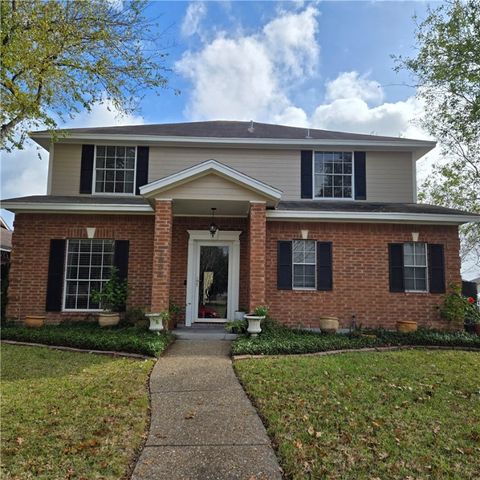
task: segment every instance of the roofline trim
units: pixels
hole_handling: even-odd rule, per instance
[[[321,221],[371,222],[404,223],[409,222],[418,223],[461,224],[473,222],[480,222],[480,216],[468,215],[446,214],[414,213],[390,212],[352,212],[330,211],[268,210],[266,211],[267,220],[276,221],[296,221],[300,220]]]
[[[211,173],[215,173],[225,178],[259,193],[272,199],[278,201],[281,199],[282,191],[256,179],[213,159],[210,159],[155,181],[149,183],[140,187],[140,194],[144,196],[168,188],[172,188],[177,184],[186,183],[189,179],[193,180],[199,176],[203,176]]]
[[[151,206],[147,204],[143,205],[133,204],[88,204],[61,202],[63,203],[37,202],[2,202],[2,208],[6,209],[13,212],[22,211],[20,212],[34,211],[38,212],[40,211],[53,212],[57,211],[62,212],[68,211],[75,212],[97,212],[120,213],[153,213],[153,210]]]
[[[93,141],[98,140],[118,140],[145,143],[185,143],[224,144],[282,146],[294,146],[298,145],[305,146],[343,146],[386,147],[424,148],[433,149],[436,145],[436,141],[418,140],[389,141],[383,140],[348,140],[326,139],[294,139],[272,138],[248,138],[226,137],[202,137],[180,136],[141,135],[129,134],[123,134],[73,133],[63,138]],[[28,135],[33,139],[51,139],[51,135],[47,132],[43,133],[37,133],[33,132]]]

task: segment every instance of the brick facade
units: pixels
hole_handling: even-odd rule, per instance
[[[263,204],[252,204],[250,218],[217,218],[216,222],[222,230],[240,230],[240,278],[239,307],[246,308],[267,302],[274,318],[289,325],[315,327],[320,314],[339,316],[342,326],[349,326],[353,314],[362,326],[381,326],[393,329],[398,319],[417,319],[422,326],[443,327],[438,308],[443,295],[424,293],[390,293],[389,286],[388,243],[411,242],[411,232],[420,232],[419,241],[444,244],[445,250],[446,285],[460,282],[460,270],[458,230],[456,226],[437,226],[378,224],[285,222],[265,222],[265,210]],[[185,307],[187,268],[188,230],[207,230],[210,218],[194,217],[172,217],[170,201],[155,205],[158,216],[142,215],[109,215],[17,214],[15,221],[7,318],[21,322],[27,314],[45,314],[45,304],[50,240],[54,238],[86,238],[86,227],[96,227],[95,237],[130,241],[129,266],[129,308],[134,306],[163,311],[170,302]],[[308,239],[333,241],[333,291],[318,291],[278,290],[276,285],[277,271],[277,241],[301,238],[301,229],[309,230]],[[46,322],[58,322],[67,319],[85,319],[93,314],[48,312]]]
[[[418,320],[419,324],[430,327],[440,327],[445,325],[440,317],[438,308],[442,301],[442,294],[418,293],[390,293],[389,287],[388,243],[412,242],[411,232],[419,232],[419,241],[444,244],[445,251],[446,285],[461,283],[458,230],[456,226],[436,226],[384,224],[268,222],[266,256],[267,300],[272,316],[291,326],[318,327],[317,318],[322,315],[333,315],[339,317],[342,327],[349,327],[354,314],[358,324],[394,329],[396,320]],[[277,240],[301,239],[301,228],[309,231],[309,239],[333,242],[333,291],[277,290],[276,285],[277,263]]]

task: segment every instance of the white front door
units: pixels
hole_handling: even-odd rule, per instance
[[[241,232],[217,232],[216,236],[212,239],[208,231],[189,231],[188,268],[187,274],[186,325],[190,326],[194,323],[209,322],[216,322],[221,323],[233,319],[234,313],[238,308],[239,280],[239,257],[240,243],[238,237]]]

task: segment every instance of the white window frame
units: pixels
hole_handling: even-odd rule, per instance
[[[403,242],[403,257],[404,279],[405,283],[405,268],[425,268],[425,276],[426,274],[425,283],[425,290],[411,289],[405,289],[405,293],[427,293],[430,291],[429,286],[429,269],[428,264],[429,266],[428,255],[428,246],[426,242]],[[425,249],[425,266],[415,265],[406,265],[405,260],[405,244],[410,244],[414,245],[423,244]],[[415,248],[414,250],[414,259],[415,257]]]
[[[292,271],[292,289],[302,291],[317,291],[317,241],[309,239],[295,239],[291,241],[292,247],[292,263],[291,267]],[[315,247],[315,251],[314,255],[315,261],[314,263],[298,263],[294,262],[294,241],[310,242],[314,242]],[[315,283],[314,287],[296,287],[295,284],[294,266],[296,265],[314,265],[315,279]]]
[[[350,201],[355,200],[355,156],[354,151],[344,150],[339,151],[333,150],[312,150],[312,199],[317,200],[322,200],[331,201],[329,200],[338,201]],[[352,170],[351,177],[352,181],[351,188],[351,197],[327,197],[315,196],[315,153],[331,153],[351,153],[352,157]]]
[[[72,239],[67,239],[66,244],[65,253],[64,268],[63,279],[62,312],[101,312],[104,310],[100,308],[99,309],[77,308],[66,308],[67,286],[67,281],[68,265],[69,242],[73,240],[81,240],[83,241],[91,239],[83,238],[70,238]],[[108,241],[112,241],[115,249],[115,241],[112,239],[105,239],[95,239],[97,240]],[[93,281],[90,277],[87,279],[81,279],[84,281]],[[102,258],[102,262],[101,266],[103,267],[103,255]],[[75,279],[69,281],[79,281]],[[89,267],[91,270],[91,262]],[[112,264],[113,267],[113,261]],[[99,279],[93,279],[98,280]],[[78,291],[77,294],[78,297]]]
[[[97,161],[97,147],[113,147],[132,147],[132,145],[122,144],[117,144],[111,145],[103,143],[101,144],[94,144],[94,160],[92,180],[92,195],[105,196],[135,196],[136,194],[137,163],[138,151],[138,146],[134,144],[133,148],[135,148],[134,172],[133,187],[133,193],[125,192],[96,192],[96,177],[97,169],[96,165]]]

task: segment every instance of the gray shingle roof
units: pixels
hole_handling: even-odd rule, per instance
[[[309,200],[305,201],[280,201],[276,210],[303,211],[327,211],[350,212],[369,213],[373,212],[390,213],[410,213],[462,215],[471,216],[475,214],[455,209],[432,205],[424,204],[402,203],[392,203],[353,201],[342,201],[326,200],[322,201]]]
[[[139,205],[150,204],[143,197],[137,196],[131,196],[117,197],[113,195],[111,196],[66,196],[44,195],[32,195],[34,196],[29,196],[6,199],[2,199],[1,202],[16,203],[49,203],[54,204],[63,203],[82,204],[87,205],[96,204],[119,205]]]
[[[254,122],[251,130],[251,122],[241,121],[210,121],[140,125],[84,128],[64,129],[69,134],[143,135],[147,136],[198,137],[252,139],[271,139],[304,140],[308,138],[322,140],[383,141],[396,142],[400,144],[411,140],[402,138],[341,132],[316,129],[310,129],[272,124]],[[46,131],[31,132],[33,138],[38,134],[49,133]]]

